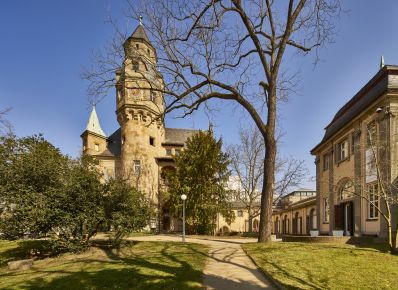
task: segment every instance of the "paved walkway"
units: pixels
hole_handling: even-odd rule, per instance
[[[208,259],[204,271],[204,285],[207,290],[213,289],[222,290],[235,290],[274,289],[271,283],[265,279],[265,278],[242,249],[240,245],[243,243],[253,242],[257,239],[227,239],[195,238],[189,237],[185,241],[209,245],[210,249]],[[145,241],[181,241],[181,237],[164,235],[153,236],[133,237],[130,240]]]

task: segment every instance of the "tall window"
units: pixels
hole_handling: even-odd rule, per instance
[[[135,175],[139,175],[141,171],[141,164],[140,160],[134,160],[133,165],[134,173]]]
[[[329,169],[329,158],[328,154],[324,154],[323,157],[323,169],[324,171]]]
[[[154,102],[156,98],[156,93],[154,91],[150,91],[150,101]]]
[[[325,223],[328,223],[329,221],[329,216],[330,212],[328,198],[323,198],[323,209],[324,209],[323,213],[324,219],[323,219]]]
[[[379,196],[378,187],[377,183],[373,183],[375,184],[371,184],[367,185],[368,195],[369,200],[368,205],[368,218],[371,219],[377,219],[379,215],[377,208],[378,208],[379,204]]]
[[[121,92],[121,90],[119,89],[117,89],[117,100],[120,100],[122,95]]]
[[[336,160],[337,162],[347,159],[349,155],[349,147],[348,140],[346,139],[337,144]]]
[[[376,123],[374,120],[367,125],[367,147],[369,148],[375,145],[376,139],[377,134]]]
[[[172,153],[171,148],[166,148],[166,154],[167,156],[171,156]]]
[[[341,200],[349,198],[353,196],[354,195],[354,191],[355,189],[353,184],[352,181],[348,180],[350,181],[345,182],[341,188],[340,187],[339,195],[339,199]]]
[[[239,217],[243,217],[243,211],[242,210],[238,210],[237,213],[238,218]]]

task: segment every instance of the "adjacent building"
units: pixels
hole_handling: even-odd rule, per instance
[[[273,224],[273,234],[278,235],[309,235],[311,230],[318,230],[317,222],[316,199],[316,191],[302,188],[303,189],[298,189],[281,198],[273,210],[272,220]]]
[[[311,153],[316,156],[316,176],[317,196],[316,200],[318,228],[321,234],[332,235],[334,230],[342,230],[347,237],[351,235],[358,236],[373,235],[384,237],[388,234],[385,220],[381,218],[378,208],[385,212],[386,208],[380,197],[380,184],[391,185],[398,178],[398,118],[398,66],[382,64],[380,69],[369,82],[338,111],[326,129],[322,141],[312,149]],[[397,216],[397,210],[395,205],[392,214]]]

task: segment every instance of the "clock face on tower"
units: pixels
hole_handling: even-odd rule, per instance
[[[139,89],[130,89],[130,95],[133,97],[139,96],[140,92]]]

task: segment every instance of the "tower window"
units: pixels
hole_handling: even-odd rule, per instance
[[[140,70],[139,69],[139,63],[137,62],[133,62],[132,67],[133,65],[133,70],[136,71]]]
[[[121,98],[121,90],[119,89],[117,89],[117,99],[120,100]]]
[[[95,143],[94,145],[95,151],[99,152],[99,144]]]
[[[156,98],[156,93],[152,91],[150,93],[150,101],[154,102]]]
[[[121,144],[124,144],[125,142],[125,136],[122,136],[121,140]]]
[[[147,51],[148,56],[150,56],[150,50],[148,48]]]
[[[178,156],[180,155],[181,151],[180,149],[175,149],[175,155]]]
[[[171,148],[166,148],[166,154],[167,156],[171,156]]]
[[[149,142],[151,146],[155,146],[155,138],[153,137],[149,137]]]
[[[134,160],[133,166],[134,172],[135,175],[139,175],[141,170],[141,165],[140,160]]]
[[[139,44],[136,44],[136,48],[138,51],[139,47]]]

